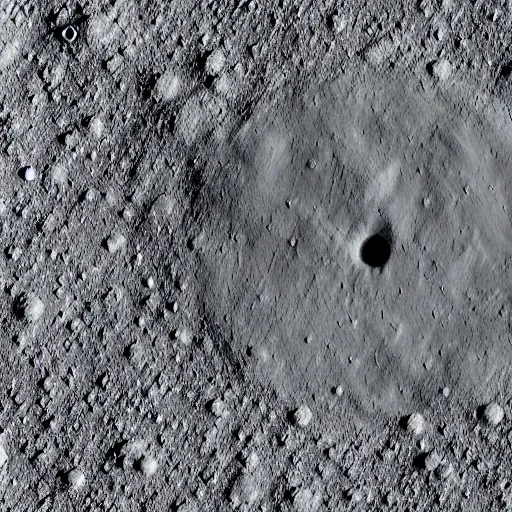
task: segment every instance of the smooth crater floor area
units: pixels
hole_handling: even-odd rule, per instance
[[[245,354],[249,348],[263,382],[270,380],[286,397],[333,401],[331,389],[342,385],[351,407],[360,412],[383,411],[394,413],[429,402],[445,385],[478,399],[487,399],[500,385],[500,376],[508,374],[509,323],[497,313],[509,304],[510,285],[507,279],[511,251],[510,188],[507,180],[511,126],[503,108],[494,104],[492,118],[469,97],[449,96],[413,81],[403,82],[371,70],[357,75],[348,72],[336,82],[310,92],[306,99],[290,97],[248,122],[221,156],[227,162],[207,185],[208,197],[223,197],[211,206],[203,228],[212,235],[222,233],[222,250],[212,245],[205,253],[204,304],[209,313],[230,330],[233,350]]]

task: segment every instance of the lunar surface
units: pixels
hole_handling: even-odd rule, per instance
[[[508,510],[512,508],[512,348],[511,325],[512,265],[512,55],[512,5],[508,2],[425,0],[418,2],[250,1],[0,0],[0,304],[1,308],[0,433],[0,507],[1,511],[268,512]]]

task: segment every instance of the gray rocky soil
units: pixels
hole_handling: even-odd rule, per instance
[[[451,0],[410,2],[309,0],[297,1],[0,0],[0,351],[0,511],[175,511],[488,511],[512,509],[512,335],[512,157],[512,2]]]

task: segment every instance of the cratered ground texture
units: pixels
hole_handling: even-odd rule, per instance
[[[511,287],[512,5],[507,1],[422,0],[418,2],[294,0],[0,0],[0,512],[165,512],[496,511],[512,508],[511,346],[510,333]]]

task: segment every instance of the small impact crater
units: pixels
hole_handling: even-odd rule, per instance
[[[379,233],[376,233],[365,239],[361,246],[360,253],[361,260],[367,265],[373,268],[383,267],[389,260],[391,253],[391,244],[388,238]]]
[[[68,25],[61,30],[60,34],[61,40],[68,44],[72,44],[76,40],[78,36],[78,32],[76,28],[72,25]]]

